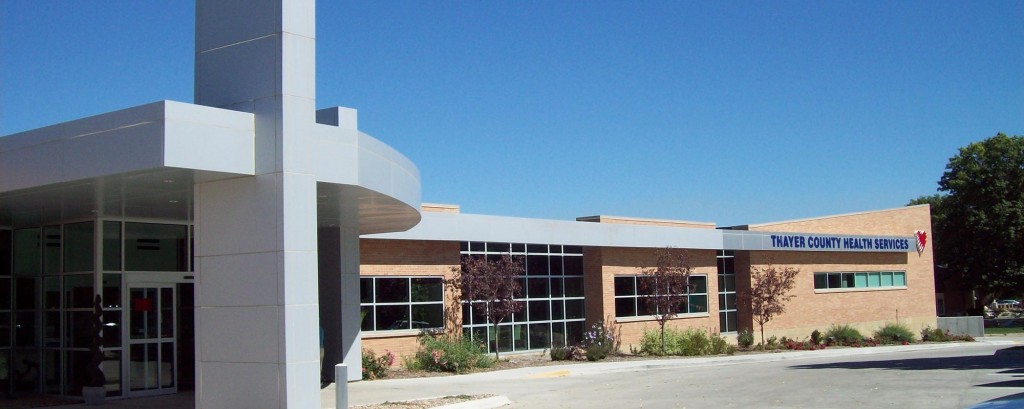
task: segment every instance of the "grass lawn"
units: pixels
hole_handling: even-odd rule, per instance
[[[1024,333],[1024,327],[991,327],[989,328],[985,328],[985,334],[989,335],[1019,334]]]

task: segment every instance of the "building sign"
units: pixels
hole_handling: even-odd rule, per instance
[[[912,238],[903,237],[873,236],[852,236],[794,233],[769,233],[766,238],[766,249],[781,250],[850,251],[910,251]]]

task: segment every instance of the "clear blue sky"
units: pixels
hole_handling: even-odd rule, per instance
[[[320,1],[317,7],[317,105],[358,108],[361,129],[403,152],[421,168],[424,201],[461,204],[463,212],[559,219],[598,214],[708,221],[725,225],[764,222],[903,206],[911,198],[934,193],[947,160],[962,146],[998,133],[1024,133],[1024,1],[856,1],[852,2],[614,1]],[[190,1],[99,1],[1,0],[0,5],[0,136],[162,99],[192,102],[194,6]]]

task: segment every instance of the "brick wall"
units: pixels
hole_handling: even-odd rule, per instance
[[[360,242],[361,261],[360,272],[361,276],[426,276],[451,278],[451,268],[460,266],[460,242],[397,240],[363,239]],[[417,330],[391,332],[363,333],[362,347],[380,354],[386,350],[393,352],[400,357],[414,354],[418,346],[416,340]],[[445,314],[449,330],[461,331],[461,308],[454,308],[450,302],[446,309]],[[451,301],[455,298],[450,292],[446,292],[445,301]],[[394,365],[401,367],[402,363],[399,357]]]
[[[936,327],[936,319],[932,252],[930,242],[920,255],[915,251],[903,253],[795,252],[737,252],[737,288],[749,288],[748,265],[765,266],[770,261],[777,266],[791,266],[800,269],[793,292],[796,297],[788,303],[784,314],[765,325],[766,336],[772,335],[805,338],[815,329],[824,331],[832,324],[852,324],[867,337],[884,324],[899,321],[917,332],[925,326]],[[911,236],[915,230],[925,230],[930,238],[930,210],[926,205],[903,208],[753,226],[749,229],[762,231],[901,236]],[[813,276],[814,272],[841,272],[872,271],[906,271],[906,289],[873,289],[860,291],[826,292],[814,290]],[[749,309],[740,307],[740,325],[753,328]]]
[[[634,276],[640,274],[639,267],[650,267],[655,265],[657,253],[663,249],[651,248],[600,248],[601,260],[593,263],[600,263],[600,273],[601,292],[595,294],[590,292],[595,278],[599,278],[595,274],[587,276],[588,321],[608,317],[614,317],[616,313],[614,299],[614,276]],[[717,265],[716,258],[717,250],[697,250],[689,249],[686,253],[694,274],[706,275],[708,287],[708,313],[677,317],[669,322],[666,327],[679,329],[698,328],[707,330],[717,334],[719,330],[718,307]],[[645,329],[654,330],[659,328],[658,323],[652,318],[624,318],[615,319],[621,330],[623,351],[628,351],[630,346],[637,346]],[[591,309],[592,298],[601,297],[600,308]],[[585,267],[589,265],[585,253]]]

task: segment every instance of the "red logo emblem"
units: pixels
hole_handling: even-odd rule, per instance
[[[927,233],[921,230],[915,231],[916,244],[916,248],[919,254],[923,253],[924,250],[927,243]]]

